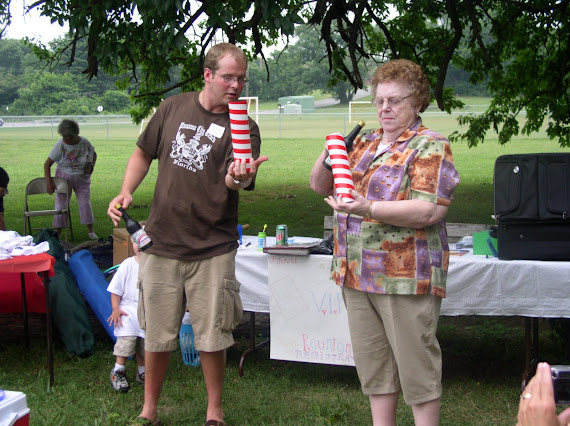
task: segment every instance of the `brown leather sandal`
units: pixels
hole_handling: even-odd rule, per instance
[[[227,426],[227,424],[222,421],[211,419],[213,420],[209,420],[206,422],[206,426]]]

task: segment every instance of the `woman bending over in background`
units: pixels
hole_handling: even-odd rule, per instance
[[[89,238],[94,240],[98,238],[93,229],[94,218],[90,198],[91,175],[95,166],[97,155],[91,143],[85,138],[79,135],[79,126],[77,122],[65,118],[58,126],[58,132],[62,137],[53,147],[44,164],[44,171],[48,194],[53,194],[55,187],[51,174],[51,166],[55,163],[57,164],[55,176],[66,180],[69,188],[68,194],[56,193],[55,209],[64,208],[74,191],[78,200],[81,224],[87,225]],[[53,226],[60,236],[62,230],[66,225],[67,219],[66,215],[56,215],[53,220]]]

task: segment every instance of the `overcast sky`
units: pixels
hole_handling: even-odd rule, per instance
[[[20,39],[26,37],[34,38],[41,41],[45,44],[54,39],[65,34],[67,27],[60,27],[57,23],[52,25],[47,17],[40,16],[39,10],[35,8],[29,13],[24,15],[24,4],[28,5],[32,3],[32,0],[12,0],[10,7],[12,16],[11,21],[12,21],[5,34],[5,38],[16,39]]]
[[[39,9],[35,8],[29,13],[24,14],[24,6],[31,4],[35,0],[11,0],[11,4],[10,8],[12,16],[11,21],[12,21],[5,34],[5,38],[14,39],[21,39],[25,37],[29,37],[38,40],[47,45],[52,40],[66,34],[68,28],[67,23],[63,28],[56,23],[51,25],[49,18],[40,15]],[[266,53],[274,50],[283,48],[284,42],[280,41],[278,46],[266,49]]]

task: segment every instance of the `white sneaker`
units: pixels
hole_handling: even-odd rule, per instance
[[[89,238],[93,240],[97,240],[98,238],[97,234],[94,232],[89,232],[88,234]]]

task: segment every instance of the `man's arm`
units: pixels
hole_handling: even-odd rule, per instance
[[[138,147],[137,147],[132,154],[128,162],[124,177],[121,191],[119,195],[110,202],[107,214],[113,221],[116,227],[118,226],[121,218],[120,213],[115,207],[115,205],[120,204],[126,209],[132,202],[132,195],[143,180],[146,175],[147,174],[153,159]]]

